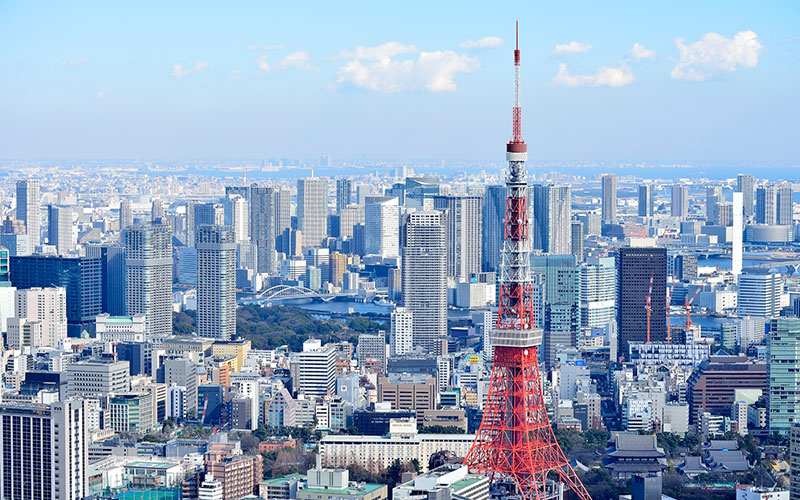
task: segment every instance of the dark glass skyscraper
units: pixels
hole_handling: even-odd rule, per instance
[[[652,306],[650,329],[650,340],[656,342],[663,342],[667,341],[666,312],[666,290],[667,258],[666,249],[653,247],[646,248],[624,247],[619,250],[617,263],[618,281],[617,317],[619,340],[619,353],[628,358],[628,342],[645,342],[647,338],[647,313],[645,307],[652,275],[653,283],[651,300]]]
[[[486,186],[483,205],[482,264],[482,271],[487,272],[492,272],[496,271],[500,260],[500,256],[503,245],[504,235],[504,224],[506,203],[506,199],[508,191],[505,186],[497,185]]]
[[[91,245],[86,248],[86,256],[101,259],[102,304],[101,310],[113,316],[122,316],[127,314],[125,291],[126,272],[125,267],[125,248],[121,245]]]
[[[580,277],[574,254],[565,255],[547,255],[531,256],[531,269],[534,274],[538,274],[544,276],[544,324],[536,326],[544,328],[544,358],[548,368],[552,365],[558,347],[576,347],[577,334],[581,324],[580,293]]]
[[[39,255],[11,257],[10,273],[12,285],[20,289],[57,286],[65,288],[67,296],[66,300],[68,328],[68,336],[79,337],[84,330],[94,336],[96,316],[102,312],[102,266],[101,259],[87,257],[73,258]]]

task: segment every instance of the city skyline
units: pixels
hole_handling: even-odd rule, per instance
[[[498,144],[508,140],[508,31],[515,17],[520,19],[521,47],[527,56],[523,69],[526,134],[532,161],[764,162],[791,165],[798,153],[791,120],[797,113],[798,7],[789,3],[771,4],[769,10],[753,5],[708,4],[688,15],[689,3],[660,7],[578,4],[570,8],[539,5],[474,6],[384,7],[380,10],[319,5],[313,19],[282,6],[247,4],[221,10],[170,5],[149,16],[150,9],[128,9],[95,4],[65,7],[6,6],[0,24],[0,66],[8,76],[0,85],[0,109],[9,120],[0,120],[0,147],[9,159],[318,157],[329,154],[336,158],[439,158],[449,160],[502,160]]]

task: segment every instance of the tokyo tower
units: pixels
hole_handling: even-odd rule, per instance
[[[525,165],[527,158],[527,147],[521,136],[520,63],[517,22],[516,47],[514,53],[515,79],[512,138],[505,149],[509,168],[506,183],[507,189],[504,245],[500,266],[498,319],[491,339],[494,350],[494,359],[487,399],[481,424],[473,444],[464,462],[471,471],[488,476],[493,480],[505,479],[514,483],[518,493],[524,500],[542,500],[562,497],[566,486],[577,499],[592,500],[569,463],[557,442],[546,411],[538,363],[538,349],[542,341],[542,329],[535,326],[533,292],[530,270],[530,242],[527,203],[527,185]]]

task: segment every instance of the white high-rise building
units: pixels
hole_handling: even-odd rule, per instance
[[[384,258],[399,257],[399,205],[397,197],[383,196],[368,196],[366,200],[365,215],[365,241],[366,253],[370,255],[379,255]]]
[[[572,254],[571,235],[571,188],[567,186],[558,186],[547,184],[529,186],[529,202],[533,211],[533,247],[547,253],[556,254]]]
[[[311,247],[320,246],[323,240],[327,237],[328,193],[328,178],[307,177],[297,180],[297,211],[298,227],[302,232],[304,245]]]
[[[50,205],[48,208],[48,240],[50,245],[54,245],[58,254],[63,255],[67,254],[75,248],[75,241],[73,237],[73,225],[72,221],[73,211],[71,206],[64,206]]]
[[[41,216],[40,184],[38,179],[30,179],[26,180],[19,180],[16,184],[16,218],[25,222],[26,231],[29,236],[29,251],[33,251],[41,242],[40,236]]]
[[[616,266],[614,257],[589,258],[580,268],[580,291],[581,327],[604,328],[616,318]]]
[[[130,200],[127,198],[121,198],[119,210],[120,212],[119,220],[120,230],[121,231],[133,224],[133,216],[131,204]]]
[[[18,349],[26,345],[33,348],[44,347],[57,348],[61,340],[67,337],[66,297],[66,289],[58,287],[50,288],[36,288],[15,290],[15,317],[8,319],[8,346]]]
[[[230,223],[233,229],[236,243],[250,242],[250,205],[247,199],[241,196],[233,196],[229,201],[231,217]]]
[[[199,227],[197,235],[197,274],[198,278],[197,301],[197,330],[200,337],[230,340],[236,333],[236,246],[234,232],[230,226],[204,225]]]
[[[673,184],[671,188],[671,215],[674,217],[682,217],[684,218],[688,216],[688,186],[684,184]]]
[[[125,232],[126,258],[126,294],[128,315],[145,314],[148,335],[172,335],[172,232],[168,226],[159,224],[131,225]]]
[[[732,200],[732,219],[733,223],[732,234],[732,265],[731,269],[733,274],[738,277],[742,272],[743,238],[743,192],[734,192]],[[751,200],[751,209],[752,207],[752,198]]]
[[[321,398],[335,392],[335,361],[336,353],[332,345],[322,346],[320,341],[316,339],[309,339],[303,343],[303,351],[297,355],[297,380],[296,389],[298,393]]]
[[[445,213],[445,219],[447,256],[447,275],[457,280],[469,280],[473,274],[479,273],[481,269],[482,213],[482,196],[434,196],[434,208]]]
[[[186,387],[180,386],[172,383],[167,390],[166,413],[167,418],[174,419],[182,419],[186,417],[185,400]]]
[[[47,406],[28,404],[0,404],[0,485],[3,499],[77,500],[88,496],[88,448],[89,438],[86,401],[70,399],[63,402],[53,403]]]
[[[768,319],[774,317],[779,316],[781,308],[781,297],[783,293],[783,283],[781,274],[764,268],[749,268],[739,276],[738,285],[737,307],[739,317],[749,315]]]
[[[485,363],[492,363],[494,355],[494,347],[492,343],[492,331],[496,328],[497,318],[497,312],[490,309],[483,312],[483,344],[482,355]]]
[[[602,222],[616,222],[617,196],[617,176],[614,174],[606,174],[601,177],[602,197],[602,216],[601,218]]]
[[[391,314],[391,333],[390,337],[391,351],[392,356],[402,355],[410,352],[414,349],[413,342],[413,313],[405,307],[396,307]]]
[[[437,210],[409,213],[406,225],[406,234],[402,265],[402,304],[413,316],[413,344],[432,354],[443,354],[443,345],[447,335],[447,258],[445,234],[445,215]],[[480,247],[480,240],[475,242]]]

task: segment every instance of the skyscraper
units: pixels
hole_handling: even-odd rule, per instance
[[[120,215],[119,219],[120,227],[120,231],[121,231],[133,224],[133,216],[132,212],[131,203],[128,198],[122,198],[120,202],[120,208],[119,206]]]
[[[783,291],[783,281],[780,273],[774,270],[762,268],[748,268],[738,277],[737,311],[740,318],[749,315],[756,317],[769,319],[780,314],[780,302]]]
[[[229,225],[233,228],[236,243],[250,242],[250,203],[248,199],[238,194],[234,194],[225,199],[225,219],[224,224]]]
[[[508,191],[505,186],[497,185],[491,185],[486,187],[483,203],[483,214],[482,219],[483,223],[482,240],[482,271],[487,272],[492,272],[496,271],[500,260],[500,254],[503,246],[504,234],[504,224],[506,199]]]
[[[195,246],[197,231],[201,225],[223,225],[225,220],[225,212],[223,204],[212,202],[205,203],[189,202],[187,205],[187,212],[192,215],[189,219],[187,226],[187,232],[188,246]]]
[[[126,257],[126,282],[127,314],[145,314],[148,335],[168,335],[172,333],[172,257],[171,232],[168,226],[160,224],[132,225],[125,233]]]
[[[101,287],[102,291],[101,310],[113,316],[126,316],[126,303],[125,282],[126,278],[125,263],[125,247],[120,244],[112,245],[90,245],[86,247],[86,255],[90,258],[101,259]]]
[[[579,263],[584,261],[584,227],[582,222],[573,220],[571,223],[571,252]]]
[[[602,189],[602,222],[614,223],[617,219],[616,211],[617,205],[617,176],[614,174],[606,174],[601,177]]]
[[[737,187],[736,191],[742,193],[743,197],[743,213],[745,217],[750,217],[754,213],[753,208],[754,188],[755,180],[752,175],[738,174],[737,179]]]
[[[230,226],[204,225],[199,228],[197,236],[197,272],[198,278],[197,301],[197,332],[200,337],[217,338],[229,340],[236,334],[236,248],[234,232]]]
[[[276,235],[280,234],[287,229],[292,228],[291,203],[291,190],[278,187],[275,191],[275,225]],[[327,201],[327,195],[325,197]]]
[[[793,203],[792,196],[792,186],[787,183],[772,183],[764,186],[759,186],[756,191],[756,205],[755,214],[756,222],[760,224],[775,225],[792,225],[792,207]]]
[[[481,206],[482,198],[478,196],[434,196],[434,209],[445,212],[447,253],[447,275],[457,280],[469,280],[471,275],[481,272],[481,251],[482,213]]]
[[[647,183],[638,186],[638,216],[643,217],[652,217],[654,214],[654,208],[653,185],[652,183]]]
[[[713,224],[719,224],[719,205],[723,202],[721,186],[710,186],[706,188],[706,220]]]
[[[533,247],[546,253],[557,254],[568,254],[572,253],[571,238],[571,190],[569,186],[557,186],[549,185],[531,185],[533,193],[532,199],[533,217]],[[529,194],[529,202],[531,198]]]
[[[544,276],[544,325],[536,325],[544,329],[544,358],[547,366],[552,367],[557,347],[577,347],[577,334],[581,325],[580,290],[580,278],[575,258],[572,254],[564,255],[551,255],[531,256],[531,263],[532,273]]]
[[[0,404],[0,447],[3,458],[0,468],[0,484],[2,488],[2,499],[76,500],[88,496],[88,451],[89,435],[87,415],[87,401],[69,399],[65,401],[48,405],[32,404]]]
[[[399,257],[399,216],[400,212],[397,198],[386,196],[366,196],[365,218],[366,228],[365,238],[366,252],[371,255],[379,255],[383,257]]]
[[[402,289],[403,305],[413,316],[413,344],[435,355],[443,354],[442,346],[447,336],[447,278],[446,269],[447,263],[444,221],[444,214],[435,210],[409,213],[406,224],[402,268]]]
[[[777,186],[776,203],[776,224],[781,225],[793,225],[793,189],[791,183],[783,182]]]
[[[254,185],[251,190],[251,221],[250,225],[251,239],[257,246],[258,262],[257,271],[261,273],[274,271],[276,260],[275,252],[276,228],[276,189],[268,186],[262,187]]]
[[[341,213],[342,210],[349,205],[352,197],[352,182],[348,179],[336,179],[336,207],[337,213]]]
[[[776,432],[782,434],[788,433],[791,428],[800,425],[800,416],[796,413],[800,403],[800,318],[773,318],[770,323],[767,366],[768,372],[767,381],[769,386],[768,407],[768,421],[770,433]]]
[[[615,314],[616,304],[616,277],[615,260],[612,256],[588,259],[580,268],[580,292],[581,326],[596,328],[605,328],[611,322],[616,320]]]
[[[327,235],[328,178],[309,177],[298,179],[297,184],[297,213],[298,227],[302,232],[304,245],[311,247],[320,246]]]
[[[48,241],[50,245],[54,245],[58,254],[63,255],[67,254],[73,250],[75,246],[75,242],[73,238],[72,207],[66,206],[48,205]]]
[[[158,221],[165,217],[165,212],[164,205],[161,199],[157,198],[152,200],[151,207],[151,221]]]
[[[8,345],[19,350],[24,346],[35,348],[46,347],[55,348],[59,347],[59,342],[67,337],[66,290],[60,287],[54,287],[42,288],[37,287],[26,289],[18,289],[15,294],[15,317],[9,320]],[[24,335],[25,323],[39,323],[41,330],[39,335]]]
[[[397,356],[402,355],[413,351],[413,315],[406,307],[396,307],[391,314],[391,332],[390,336],[391,356]]]
[[[628,342],[645,342],[647,338],[647,322],[646,301],[650,288],[650,280],[652,275],[653,283],[651,298],[652,307],[650,329],[650,341],[663,342],[667,340],[666,315],[666,289],[667,257],[665,248],[655,248],[624,247],[619,249],[617,261],[618,285],[617,316],[619,347],[619,353],[628,358]]]
[[[684,184],[673,184],[671,188],[671,215],[674,217],[682,217],[684,218],[688,216],[688,187]]]
[[[35,179],[30,179],[26,180],[19,180],[16,184],[16,218],[25,222],[26,231],[29,236],[29,247],[31,251],[41,243],[40,234],[41,215],[40,188],[39,180]]]

